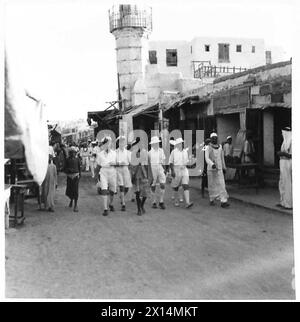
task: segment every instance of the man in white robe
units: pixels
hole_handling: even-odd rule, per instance
[[[228,195],[225,187],[225,183],[223,171],[226,172],[226,167],[224,159],[224,153],[221,145],[218,144],[218,138],[216,133],[211,133],[210,138],[211,142],[210,143],[205,151],[205,159],[207,163],[207,170],[208,188],[210,201],[210,205],[215,205],[214,201],[218,198],[221,202],[221,207],[225,208],[229,206],[228,199]]]
[[[277,206],[287,209],[292,209],[293,200],[292,195],[292,133],[290,128],[288,126],[282,130],[283,142],[281,146],[281,150],[277,153],[280,158],[280,178],[279,182],[280,202]]]

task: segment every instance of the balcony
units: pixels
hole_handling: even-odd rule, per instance
[[[134,5],[115,5],[109,12],[109,19],[110,31],[111,33],[117,29],[120,29],[128,27],[141,28],[145,29],[151,32],[152,30],[152,9],[149,7],[142,7]]]
[[[200,79],[211,78],[216,78],[236,73],[242,72],[247,70],[246,68],[238,67],[232,66],[234,67],[226,66],[219,66],[211,65],[211,61],[193,61],[193,74],[194,78]]]

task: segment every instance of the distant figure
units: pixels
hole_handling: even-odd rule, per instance
[[[233,159],[233,151],[232,138],[231,136],[227,136],[226,141],[223,147],[225,163],[228,164],[232,163]]]
[[[293,200],[292,199],[292,135],[291,128],[286,127],[282,130],[283,142],[281,146],[281,150],[277,154],[280,158],[280,177],[279,184],[280,198],[280,202],[277,206],[287,209],[292,209]]]
[[[90,156],[90,166],[92,178],[95,178],[95,174],[96,160],[97,155],[98,151],[97,143],[98,142],[94,141],[91,143]]]
[[[41,199],[42,203],[44,203],[45,209],[49,211],[50,212],[54,212],[54,205],[55,191],[57,187],[57,170],[55,165],[53,162],[53,156],[49,154],[49,162],[47,171],[46,176],[42,184],[42,188]]]
[[[222,146],[218,144],[218,137],[216,133],[212,133],[210,136],[211,141],[206,150],[205,151],[205,157],[207,164],[208,192],[209,190],[210,205],[215,205],[214,201],[218,198],[221,202],[221,207],[225,208],[229,206],[228,201],[228,195],[225,187],[225,183],[224,176],[223,172],[225,172],[226,168]]]
[[[76,155],[77,154],[76,150],[73,146],[69,151],[69,156],[66,161],[65,170],[66,175],[67,173],[67,181],[66,194],[70,199],[69,207],[72,208],[73,204],[73,200],[74,202],[74,206],[73,210],[74,212],[78,212],[78,205],[77,205],[79,193],[79,180],[81,176],[81,171],[80,162]]]
[[[204,167],[201,175],[202,179],[201,184],[201,193],[203,198],[204,198],[205,192],[205,188],[209,187],[208,186],[207,171],[207,163],[205,159],[205,152],[208,147],[210,143],[210,139],[209,138],[204,141],[204,145],[202,149],[204,152]]]
[[[229,165],[234,163],[233,150],[232,138],[231,136],[227,136],[226,141],[224,144],[223,148],[224,154],[224,158],[226,166],[227,167]],[[236,172],[236,169],[231,168],[227,168],[225,178],[225,180],[233,180],[235,176]]]
[[[89,153],[88,148],[85,144],[80,150],[80,155],[82,162],[82,167],[83,171],[89,171]]]
[[[48,154],[52,156],[53,158],[57,155],[56,154],[54,150],[54,144],[52,141],[49,145],[48,150]]]
[[[243,146],[242,153],[242,163],[254,163],[255,161],[255,152],[254,143],[252,137],[253,136],[249,133],[246,135],[246,139]]]

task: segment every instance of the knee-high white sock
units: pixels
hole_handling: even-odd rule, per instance
[[[188,205],[190,202],[189,190],[184,190],[184,196],[186,204]]]
[[[108,208],[108,196],[106,195],[101,196],[103,197],[103,204],[104,210],[107,210]]]
[[[152,203],[156,203],[156,186],[154,192],[151,188]]]
[[[123,205],[125,205],[125,193],[124,192],[120,192],[120,197],[122,206]]]
[[[160,203],[163,203],[164,201],[164,199],[165,189],[160,189]]]

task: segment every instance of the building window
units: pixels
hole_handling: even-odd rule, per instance
[[[157,64],[157,52],[154,50],[150,50],[149,53],[149,60],[150,64]]]
[[[229,44],[224,44],[220,43],[222,44],[218,44],[218,50],[219,48],[218,54],[218,58],[219,62],[230,62],[229,57]]]
[[[237,45],[236,48],[236,52],[242,52],[242,45]]]
[[[252,46],[252,53],[255,53],[255,46]]]
[[[265,54],[266,60],[266,64],[272,64],[272,58],[271,51],[266,51]]]
[[[209,52],[210,50],[210,45],[205,45],[205,52]]]
[[[177,50],[175,49],[167,49],[166,52],[166,62],[167,66],[177,66]]]

